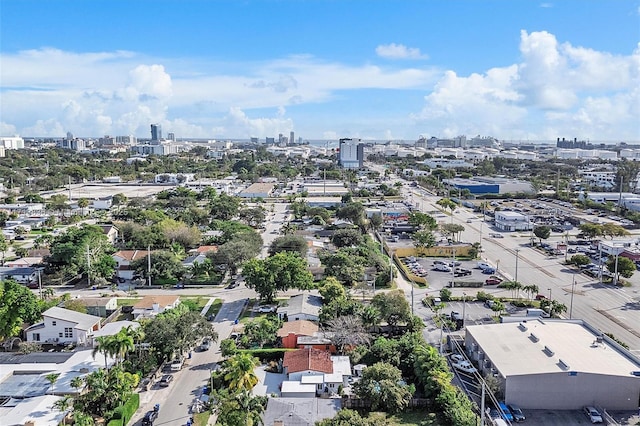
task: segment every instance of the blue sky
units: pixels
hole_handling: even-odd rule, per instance
[[[554,140],[558,137],[608,141],[640,141],[640,0],[513,1],[446,0],[284,0],[244,1],[210,0],[47,1],[1,0],[0,5],[0,135],[62,137],[68,130],[79,136],[126,135],[149,137],[149,123],[158,123],[181,138],[228,138],[271,137],[295,131],[297,137],[311,140],[350,137],[383,140],[416,140],[420,135],[443,137],[484,135],[506,140]]]

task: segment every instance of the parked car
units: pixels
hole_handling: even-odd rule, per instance
[[[160,381],[159,382],[159,386],[164,387],[168,387],[173,380],[173,375],[167,374],[168,375],[163,375]]]
[[[519,406],[518,406],[514,404],[507,404],[507,406],[511,412],[513,416],[515,422],[522,422],[526,420],[526,418]]]
[[[603,419],[602,416],[598,410],[594,407],[590,406],[586,406],[585,408],[584,406],[584,411],[587,417],[588,417],[592,424],[599,423],[603,423]]]
[[[239,283],[236,281],[232,281],[224,288],[228,289],[232,289],[235,288],[239,286]]]
[[[433,269],[437,271],[444,272],[451,272],[451,268],[448,266],[444,264],[436,264]]]
[[[495,277],[491,277],[485,280],[485,285],[496,285],[500,284],[503,280],[501,278]]]
[[[507,406],[504,402],[498,402],[499,407],[502,412],[502,417],[510,422],[514,422],[514,418],[512,414]]]
[[[472,271],[468,269],[462,268],[456,268],[454,271],[454,275],[457,276],[464,276],[471,275],[472,273]]]
[[[158,411],[154,410],[152,410],[147,412],[142,420],[142,426],[152,426],[154,421],[157,419],[158,415]]]
[[[450,357],[453,363],[458,363],[464,361],[465,361],[465,357],[459,354],[452,354]]]
[[[457,267],[461,265],[461,262],[459,261],[452,261],[448,263],[448,266],[451,267]]]
[[[460,361],[462,362],[457,362],[452,364],[455,369],[462,371],[466,373],[472,374],[477,372],[477,370],[470,362],[466,361]]]
[[[209,339],[204,339],[200,346],[200,350],[203,351],[207,351],[210,349],[211,345],[211,340]]]
[[[264,306],[260,306],[258,309],[258,312],[263,313],[270,313],[275,312],[275,308],[273,306],[265,305]]]
[[[482,273],[485,274],[489,275],[497,273],[495,268],[486,268],[482,270]]]

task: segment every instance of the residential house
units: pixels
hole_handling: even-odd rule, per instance
[[[321,297],[309,294],[300,294],[293,296],[288,300],[286,305],[279,307],[277,310],[278,317],[286,321],[294,321],[301,320],[318,321],[320,310],[322,306],[322,299]]]
[[[133,307],[133,315],[135,320],[152,317],[168,309],[172,309],[176,307],[180,304],[180,300],[179,296],[169,295],[149,295],[137,302]]]
[[[101,297],[99,298],[85,298],[75,299],[86,307],[88,314],[105,318],[117,310],[118,306],[116,297]]]
[[[285,353],[283,363],[284,372],[289,380],[282,382],[281,397],[309,397],[326,394],[337,394],[339,386],[347,386],[351,375],[351,366],[348,356],[333,356],[327,351],[308,348]]]
[[[25,257],[5,262],[5,266],[9,267],[20,268],[25,268],[41,264],[43,261],[43,257],[39,256],[35,256],[33,257]]]
[[[149,255],[149,251],[145,250],[124,250],[114,253],[112,256],[116,262],[116,275],[119,280],[132,280],[136,271],[130,266],[133,262],[139,259],[145,258]]]
[[[34,283],[37,283],[38,277],[38,269],[34,267],[0,267],[0,279],[12,279],[19,283],[27,285]]]
[[[119,233],[117,227],[113,225],[109,224],[102,224],[104,225],[99,225],[102,229],[103,233],[107,236],[108,241],[112,244],[116,242]]]
[[[59,307],[52,307],[42,313],[43,321],[28,327],[25,331],[26,337],[28,342],[49,343],[60,343],[82,345],[88,345],[92,344],[93,332],[100,330],[102,318]]]
[[[94,332],[94,347],[97,345],[96,338],[106,336],[112,336],[116,334],[120,331],[125,328],[130,327],[135,330],[141,326],[139,322],[133,321],[119,321],[111,322],[106,324],[98,331]],[[142,345],[149,345],[146,343]]]
[[[341,399],[336,398],[326,399],[314,398],[269,398],[266,409],[263,415],[263,424],[266,426],[314,426],[317,422],[334,417],[341,408]]]
[[[312,336],[319,331],[319,326],[315,323],[305,320],[300,320],[298,321],[294,321],[284,322],[279,331],[278,329],[277,335],[283,348],[288,348],[292,349],[297,347],[298,338],[302,336]]]

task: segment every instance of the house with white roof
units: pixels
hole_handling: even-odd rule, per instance
[[[100,330],[102,318],[59,307],[52,307],[42,313],[42,322],[32,325],[25,330],[27,342],[48,343],[59,343],[81,345],[91,345],[94,332]]]

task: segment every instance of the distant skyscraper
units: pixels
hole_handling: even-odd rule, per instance
[[[159,124],[151,124],[151,140],[156,141],[160,141],[162,138],[162,132],[161,125]]]
[[[291,130],[289,140],[289,144],[293,144],[295,143],[294,132],[292,131]]]
[[[73,140],[74,138],[74,136],[72,132],[67,132],[67,139],[69,140]]]
[[[176,133],[170,132],[168,134],[168,139],[174,142],[176,141],[175,134]]]
[[[360,139],[343,138],[339,140],[339,155],[338,159],[340,166],[346,169],[357,169],[363,167],[364,153],[364,144],[362,144]]]

